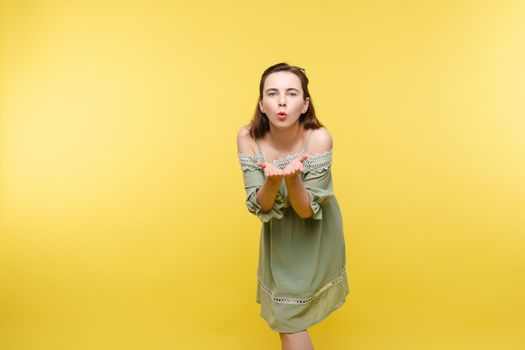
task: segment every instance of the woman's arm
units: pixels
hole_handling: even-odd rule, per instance
[[[270,176],[265,178],[264,182],[260,188],[256,192],[256,202],[261,208],[261,212],[265,213],[271,210],[274,204],[278,190],[282,181],[282,177],[276,177]],[[239,131],[237,135],[237,147],[239,153],[245,153],[253,157],[255,153],[254,148],[255,150],[256,144],[250,136],[248,127],[244,126]]]
[[[281,178],[277,181],[270,178],[266,178],[262,186],[256,193],[256,199],[258,203],[261,207],[261,212],[268,212],[272,207],[274,203],[279,186],[280,188]]]
[[[294,176],[285,178],[285,182],[287,187],[289,200],[293,208],[300,218],[304,219],[309,218],[314,214],[310,206],[308,193],[301,179],[299,174],[295,174]]]
[[[310,204],[310,197],[306,188],[301,178],[299,173],[289,177],[285,177],[285,182],[287,187],[289,200],[296,213],[303,219],[311,218],[314,214],[314,213]],[[332,149],[332,137],[325,127],[313,131],[310,144],[310,154],[314,155],[322,153]]]

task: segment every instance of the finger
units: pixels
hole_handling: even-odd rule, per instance
[[[299,160],[301,162],[302,162],[308,158],[308,156],[306,155],[304,155],[300,157]]]
[[[256,164],[260,167],[265,168],[267,165],[267,163],[265,162],[257,162]]]

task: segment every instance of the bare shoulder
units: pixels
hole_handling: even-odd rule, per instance
[[[311,136],[308,148],[309,153],[313,155],[314,154],[323,153],[332,149],[333,143],[332,137],[329,131],[325,127],[321,127],[321,128],[313,130]]]
[[[253,157],[255,155],[255,151],[256,145],[255,141],[250,135],[250,130],[248,125],[245,125],[240,128],[237,134],[237,143],[238,153],[245,153]]]

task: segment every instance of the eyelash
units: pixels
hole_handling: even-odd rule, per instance
[[[271,92],[267,95],[272,96],[276,93],[275,92]],[[293,96],[297,96],[297,93],[289,93]]]

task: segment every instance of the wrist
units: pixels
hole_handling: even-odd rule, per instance
[[[300,174],[298,173],[292,175],[291,176],[285,177],[285,181],[287,184],[291,184],[299,182],[301,182]]]
[[[272,185],[277,185],[281,183],[282,179],[282,177],[274,176],[276,177],[271,176],[273,177],[267,177],[266,180]]]

